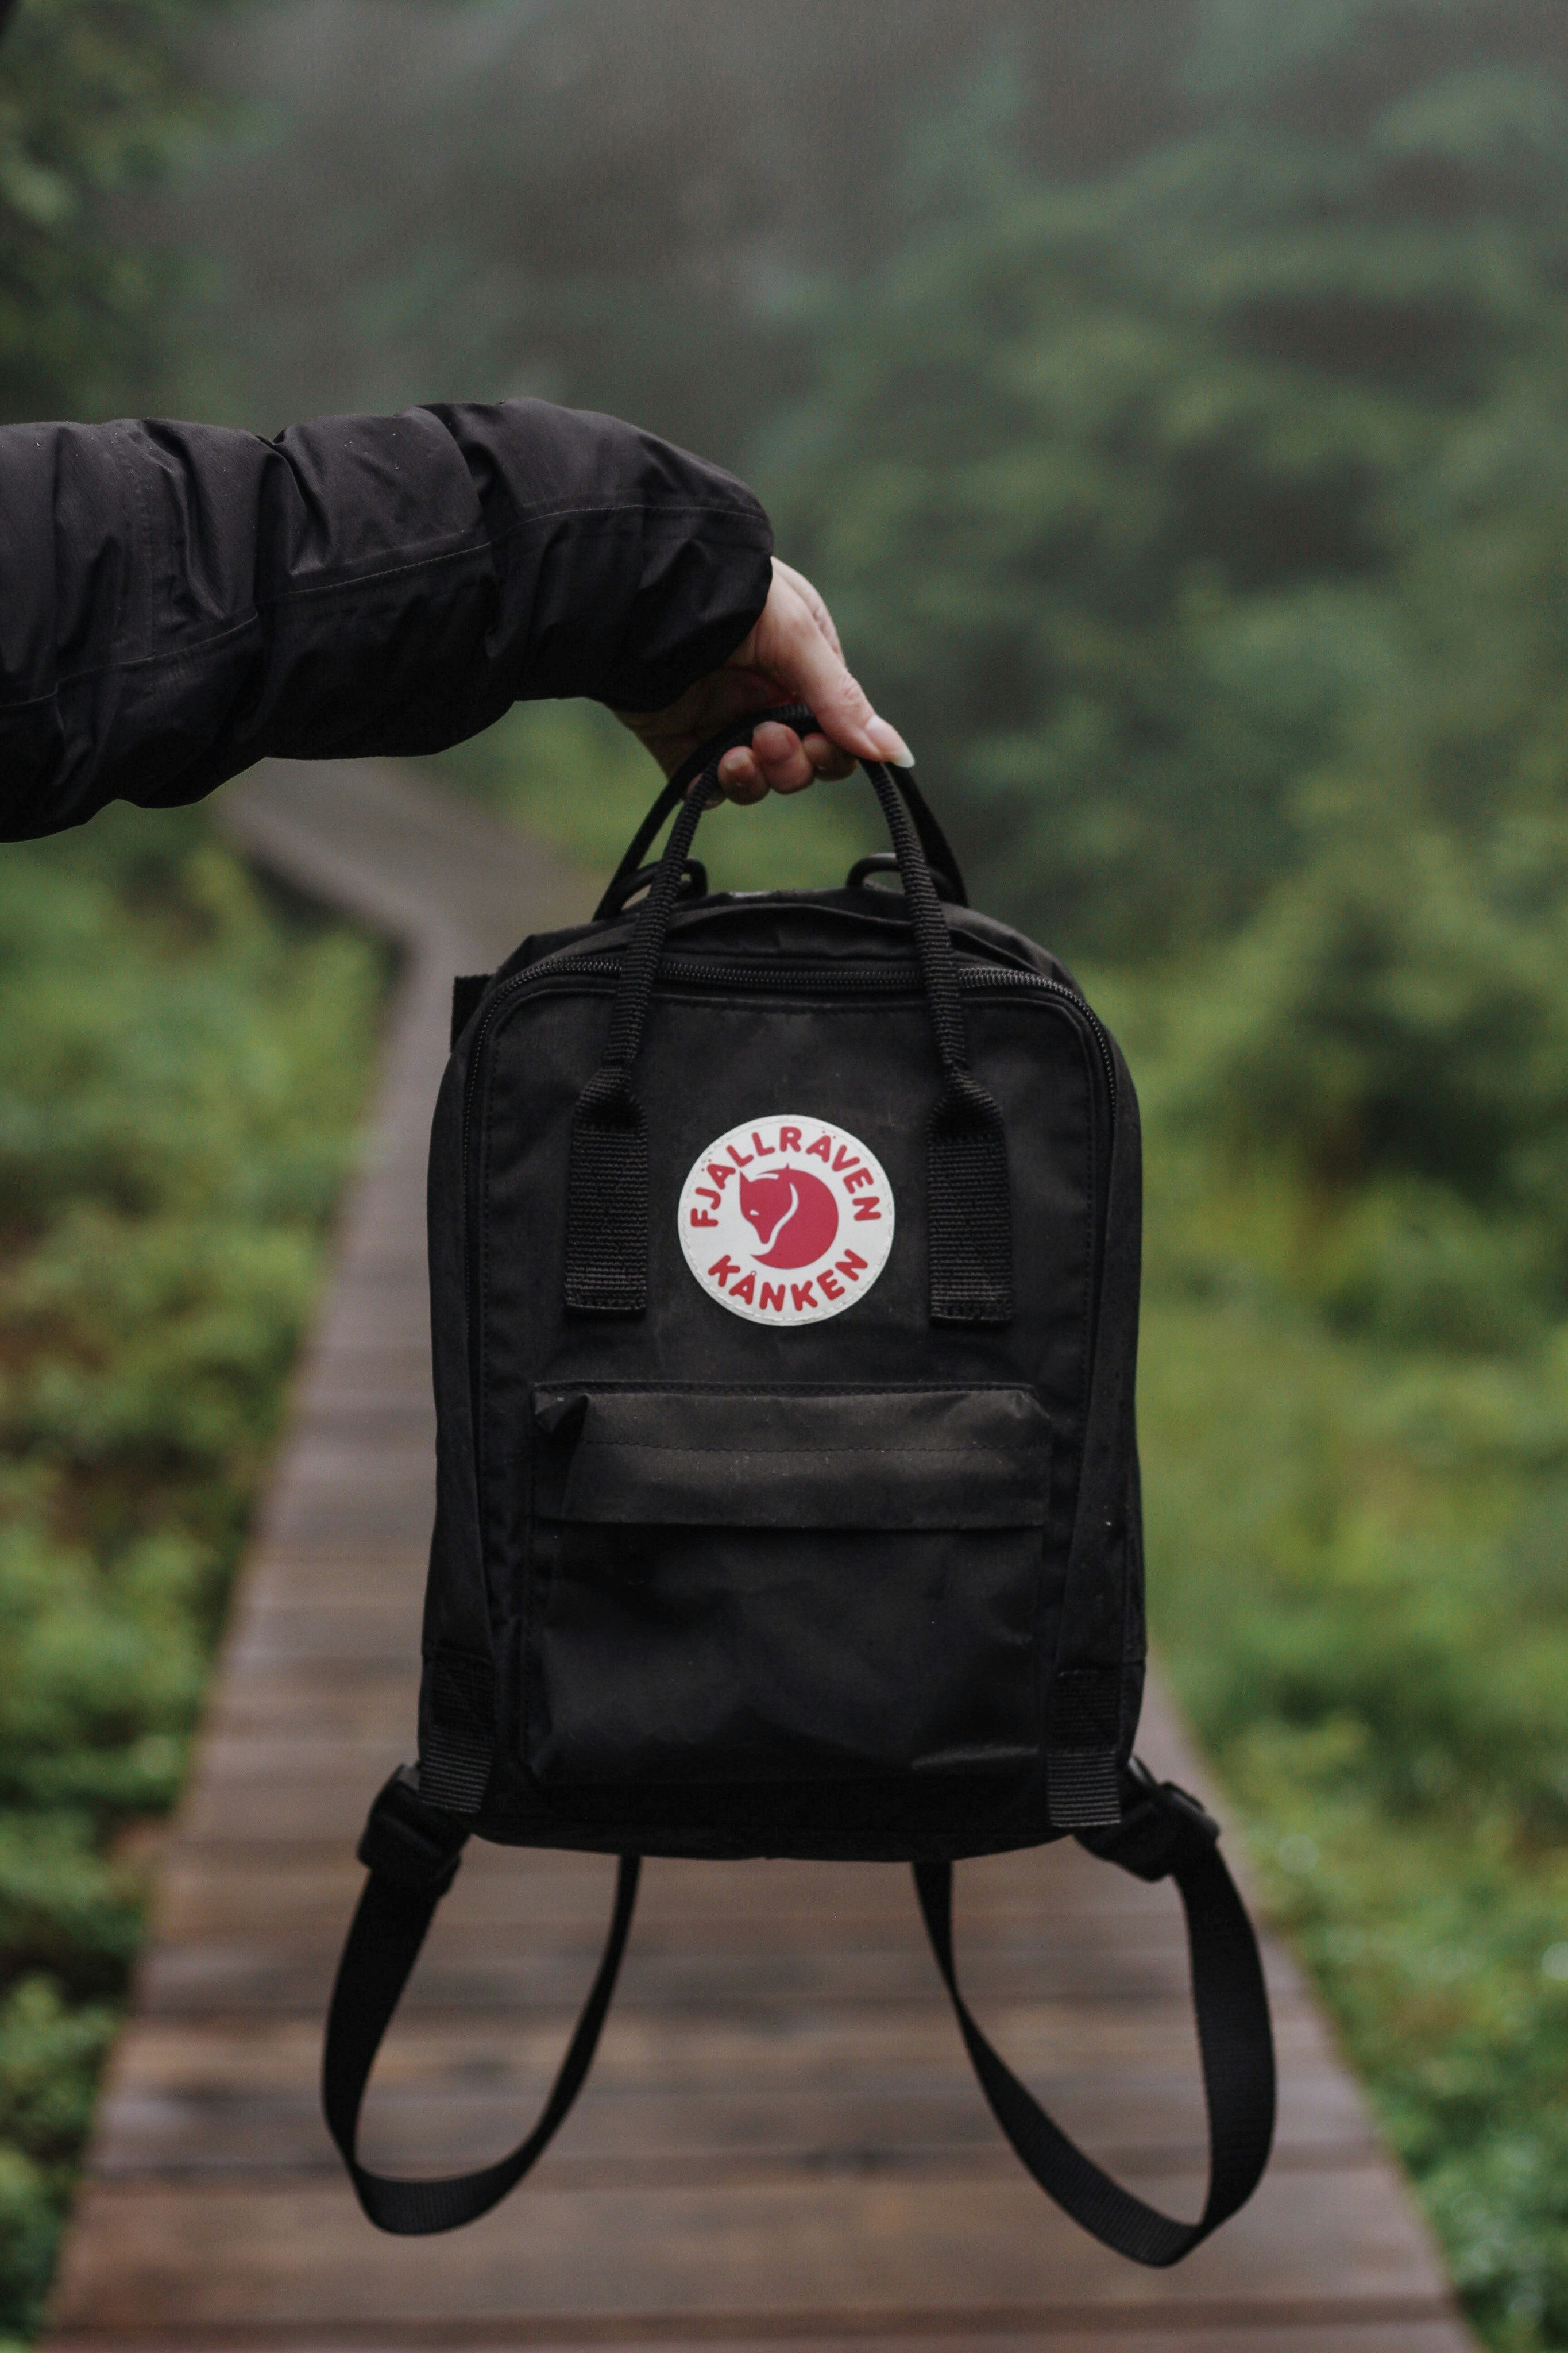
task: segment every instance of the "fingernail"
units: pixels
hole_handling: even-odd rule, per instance
[[[915,765],[914,757],[901,735],[885,720],[876,718],[869,722],[867,732],[881,747],[880,755],[895,765],[910,769]]]

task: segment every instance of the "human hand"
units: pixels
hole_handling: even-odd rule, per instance
[[[770,790],[791,794],[816,778],[843,778],[850,774],[858,756],[910,767],[913,758],[896,730],[879,717],[847,668],[831,616],[817,591],[803,575],[775,558],[769,598],[754,628],[721,669],[695,682],[677,702],[661,712],[616,713],[670,776],[708,738],[754,712],[784,702],[803,702],[815,712],[823,731],[804,735],[776,721],[758,728],[752,748],[732,748],[719,764],[718,781],[725,796],[741,804],[755,803]]]

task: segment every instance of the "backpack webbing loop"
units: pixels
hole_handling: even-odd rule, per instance
[[[643,1110],[631,1090],[628,1065],[605,1062],[581,1094],[574,1116],[569,1161],[564,1294],[566,1307],[576,1312],[634,1317],[646,1313],[649,1198],[648,1145]]]
[[[451,1651],[437,1651],[427,1659],[428,1721],[420,1753],[419,1789],[426,1803],[449,1814],[477,1815],[483,1802],[496,1748],[495,1674],[492,1662]]]
[[[381,2176],[360,2165],[356,2153],[359,2116],[374,2062],[440,1900],[453,1883],[468,1835],[466,1825],[425,1802],[405,1767],[386,1784],[375,1799],[358,1853],[370,1870],[341,1960],[327,2018],[321,2097],[326,2120],[367,2218],[382,2230],[399,2235],[432,2234],[474,2221],[499,2203],[536,2162],[570,2111],[587,2076],[613,1995],[635,1908],[641,1858],[619,1858],[614,1909],[604,1953],[546,2104],[531,2133],[509,2156],[467,2175],[419,2181]]]
[[[1103,2243],[1146,2266],[1165,2267],[1181,2259],[1244,2204],[1262,2174],[1271,2147],[1275,2111],[1275,2062],[1266,1990],[1256,1937],[1217,1845],[1217,1828],[1196,1801],[1135,1764],[1129,1768],[1120,1828],[1082,1836],[1081,1844],[1149,1880],[1173,1877],[1185,1911],[1210,2142],[1210,2182],[1202,2215],[1190,2224],[1166,2216],[1119,2185],[1066,2136],[1001,2058],[974,2019],[960,1991],[952,1939],[952,1863],[916,1863],[912,1868],[927,1931],[977,2078],[1002,2130],[1031,2176],[1061,2208]]]
[[[1119,1754],[1122,1682],[1120,1671],[1092,1667],[1059,1667],[1050,1684],[1046,1758],[1049,1818],[1054,1827],[1077,1831],[1119,1823],[1121,1784]]]

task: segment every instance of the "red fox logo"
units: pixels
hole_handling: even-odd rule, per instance
[[[836,1242],[839,1219],[838,1207],[828,1186],[810,1173],[788,1166],[755,1178],[740,1175],[741,1213],[754,1230],[763,1248],[753,1256],[760,1266],[798,1270],[825,1255]]]

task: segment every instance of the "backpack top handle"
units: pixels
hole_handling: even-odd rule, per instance
[[[641,867],[665,822],[686,797],[690,786],[709,765],[715,767],[727,750],[750,744],[755,727],[771,721],[789,725],[798,733],[821,732],[815,715],[807,705],[797,703],[773,707],[735,723],[731,729],[702,744],[668,779],[638,828],[594,913],[595,921],[619,915],[630,892],[623,886]],[[952,904],[969,905],[963,872],[938,819],[920,791],[910,769],[888,770],[910,814],[934,880],[952,885],[942,893]]]
[[[689,772],[674,826],[623,955],[601,1064],[579,1097],[574,1117],[569,1176],[564,1303],[576,1314],[635,1316],[646,1314],[649,1191],[647,1140],[644,1114],[631,1084],[671,914],[721,758],[774,712],[762,713],[715,738],[667,785],[661,804]],[[955,955],[918,825],[887,764],[863,761],[891,837],[944,1082],[929,1123],[927,1163],[931,1318],[938,1324],[996,1325],[1011,1322],[1013,1304],[1010,1191],[1004,1123],[994,1096],[971,1074]],[[792,724],[812,721],[805,706],[784,706]],[[626,855],[638,862],[647,845],[638,835]]]

